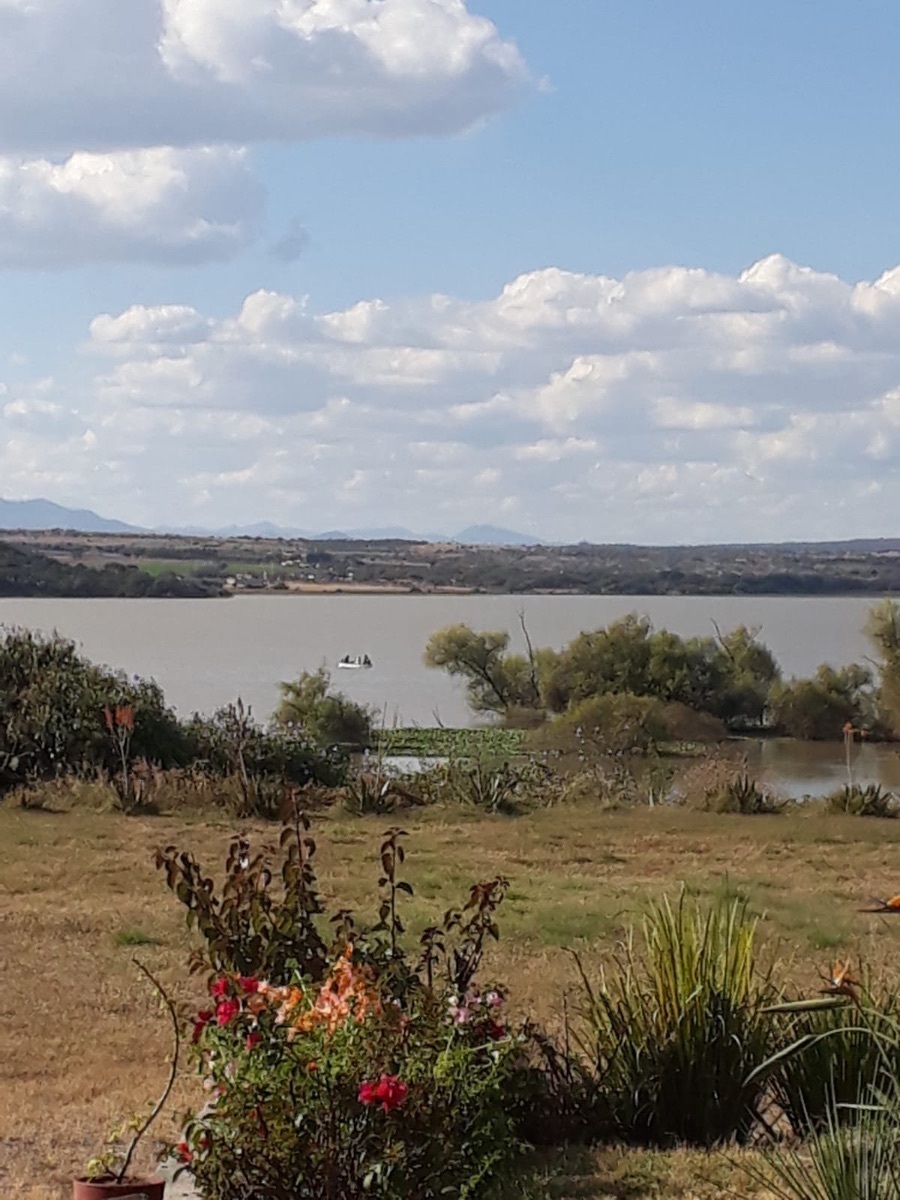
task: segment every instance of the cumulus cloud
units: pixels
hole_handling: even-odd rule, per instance
[[[43,159],[0,158],[0,266],[22,268],[64,267],[103,261],[145,261],[157,263],[193,264],[229,258],[257,236],[263,201],[261,189],[248,169],[245,151],[223,147],[184,150],[165,148],[106,154],[77,153],[58,163]]]
[[[42,393],[36,399],[75,410],[82,427],[67,427],[57,444],[38,407],[19,409],[13,389],[2,396],[16,440],[15,462],[0,450],[0,471],[38,460],[33,447],[49,443],[45,463],[67,461],[61,450],[81,445],[83,491],[51,498],[87,502],[140,522],[228,524],[262,518],[307,526],[393,523],[446,530],[496,517],[547,537],[669,542],[891,533],[900,498],[900,347],[896,340],[900,271],[855,285],[775,257],[733,277],[677,268],[634,273],[619,280],[547,270],[521,276],[488,301],[469,302],[438,294],[396,304],[371,299],[335,313],[317,313],[307,299],[269,292],[252,293],[234,315],[213,318],[187,306],[136,307],[95,318],[85,350],[99,359],[89,399],[76,403]],[[123,489],[135,499],[133,509],[122,512]]]
[[[0,111],[9,115],[0,125],[0,150],[15,153],[59,154],[182,145],[231,144],[340,135],[398,137],[457,133],[510,104],[527,78],[519,51],[486,19],[469,12],[463,0],[126,0],[1,0],[0,5]]]

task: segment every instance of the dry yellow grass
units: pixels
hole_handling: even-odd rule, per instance
[[[698,894],[741,891],[761,915],[765,941],[799,988],[818,988],[818,970],[836,955],[862,956],[876,968],[890,969],[900,946],[900,922],[855,912],[871,896],[900,892],[900,822],[801,814],[765,818],[730,817],[666,810],[606,814],[581,807],[550,810],[514,819],[480,817],[468,812],[431,810],[403,818],[410,835],[405,875],[417,888],[410,915],[413,928],[465,895],[470,882],[501,873],[513,883],[487,971],[507,983],[517,1006],[551,1022],[574,975],[566,946],[579,948],[587,964],[608,956],[617,938],[651,895],[676,892],[681,882]],[[183,971],[188,942],[181,911],[152,865],[154,847],[174,841],[217,868],[232,829],[226,822],[175,817],[140,819],[86,812],[47,813],[0,809],[0,1195],[28,1200],[57,1200],[112,1125],[157,1096],[165,1076],[169,1034],[165,1020],[130,961],[137,953],[183,1001],[197,1002],[196,987]],[[711,1196],[718,1193],[721,1165],[703,1155],[577,1154],[554,1168],[544,1194],[555,1197],[617,1195]],[[329,900],[373,914],[377,844],[386,821],[330,815],[317,822],[321,885]],[[241,827],[268,841],[273,827]],[[180,1083],[180,1102],[189,1099],[189,1077]]]

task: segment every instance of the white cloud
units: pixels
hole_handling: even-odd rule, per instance
[[[492,22],[469,12],[462,0],[5,0],[0,5],[0,110],[16,116],[0,125],[0,151],[42,154],[280,140],[351,134],[396,137],[458,133],[508,105],[526,81],[526,69],[516,47],[502,39]]]
[[[889,334],[898,306],[900,273],[855,285],[772,258],[735,277],[678,269],[638,272],[619,280],[547,270],[515,279],[493,299],[472,303],[438,295],[399,303],[367,300],[338,313],[318,314],[310,300],[263,291],[249,296],[235,315],[213,318],[187,306],[136,307],[95,318],[87,348],[98,364],[89,396],[76,402],[59,393],[37,397],[73,413],[97,440],[68,462],[68,491],[58,487],[50,498],[85,503],[142,522],[227,524],[265,518],[304,526],[387,523],[448,530],[510,511],[526,529],[554,537],[671,541],[805,537],[891,532],[900,503],[900,344]],[[16,438],[15,462],[0,450],[0,472],[30,463],[56,464],[76,429],[55,434],[38,409],[18,409],[20,396],[9,383],[4,420]]]
[[[166,148],[107,154],[75,153],[63,162],[0,158],[0,267],[36,268],[74,266],[88,262],[145,261],[157,263],[191,264],[228,258],[257,236],[262,207],[262,191],[249,172],[244,151],[217,147],[186,150]]]

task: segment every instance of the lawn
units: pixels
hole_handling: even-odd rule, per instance
[[[507,985],[515,1008],[555,1024],[566,991],[572,1008],[577,1007],[572,959],[565,948],[577,948],[590,971],[609,961],[617,941],[650,897],[685,887],[703,897],[726,891],[743,895],[760,916],[766,949],[783,964],[782,974],[810,993],[819,987],[819,971],[837,955],[863,956],[873,967],[889,970],[900,948],[900,924],[856,912],[867,899],[900,891],[900,822],[797,813],[773,817],[720,816],[664,809],[607,814],[581,806],[545,810],[517,818],[484,818],[465,810],[435,809],[403,817],[409,836],[405,874],[417,891],[409,909],[411,933],[465,895],[470,882],[502,873],[512,882],[501,916],[501,937],[486,970]],[[195,1006],[200,994],[183,969],[188,943],[181,912],[152,865],[154,847],[172,843],[195,852],[215,869],[232,830],[226,822],[185,817],[135,818],[77,810],[56,813],[0,808],[0,959],[4,985],[0,994],[0,1194],[25,1200],[56,1200],[111,1126],[156,1096],[166,1073],[167,1025],[130,960],[137,954],[184,1003]],[[537,1194],[561,1198],[616,1196],[712,1197],[731,1189],[749,1195],[738,1160],[680,1153],[670,1155],[614,1151],[574,1152],[546,1167],[550,1178]],[[330,815],[317,820],[320,880],[328,899],[372,915],[377,848],[386,821]],[[273,826],[241,826],[257,837],[273,840]]]

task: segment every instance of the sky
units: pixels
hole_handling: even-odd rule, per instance
[[[553,541],[691,543],[897,536],[900,504],[900,157],[897,153],[899,5],[893,0],[679,0],[222,0],[0,0],[0,497],[49,499],[147,526],[222,526],[266,521],[310,529],[397,526],[444,533],[487,522]]]

